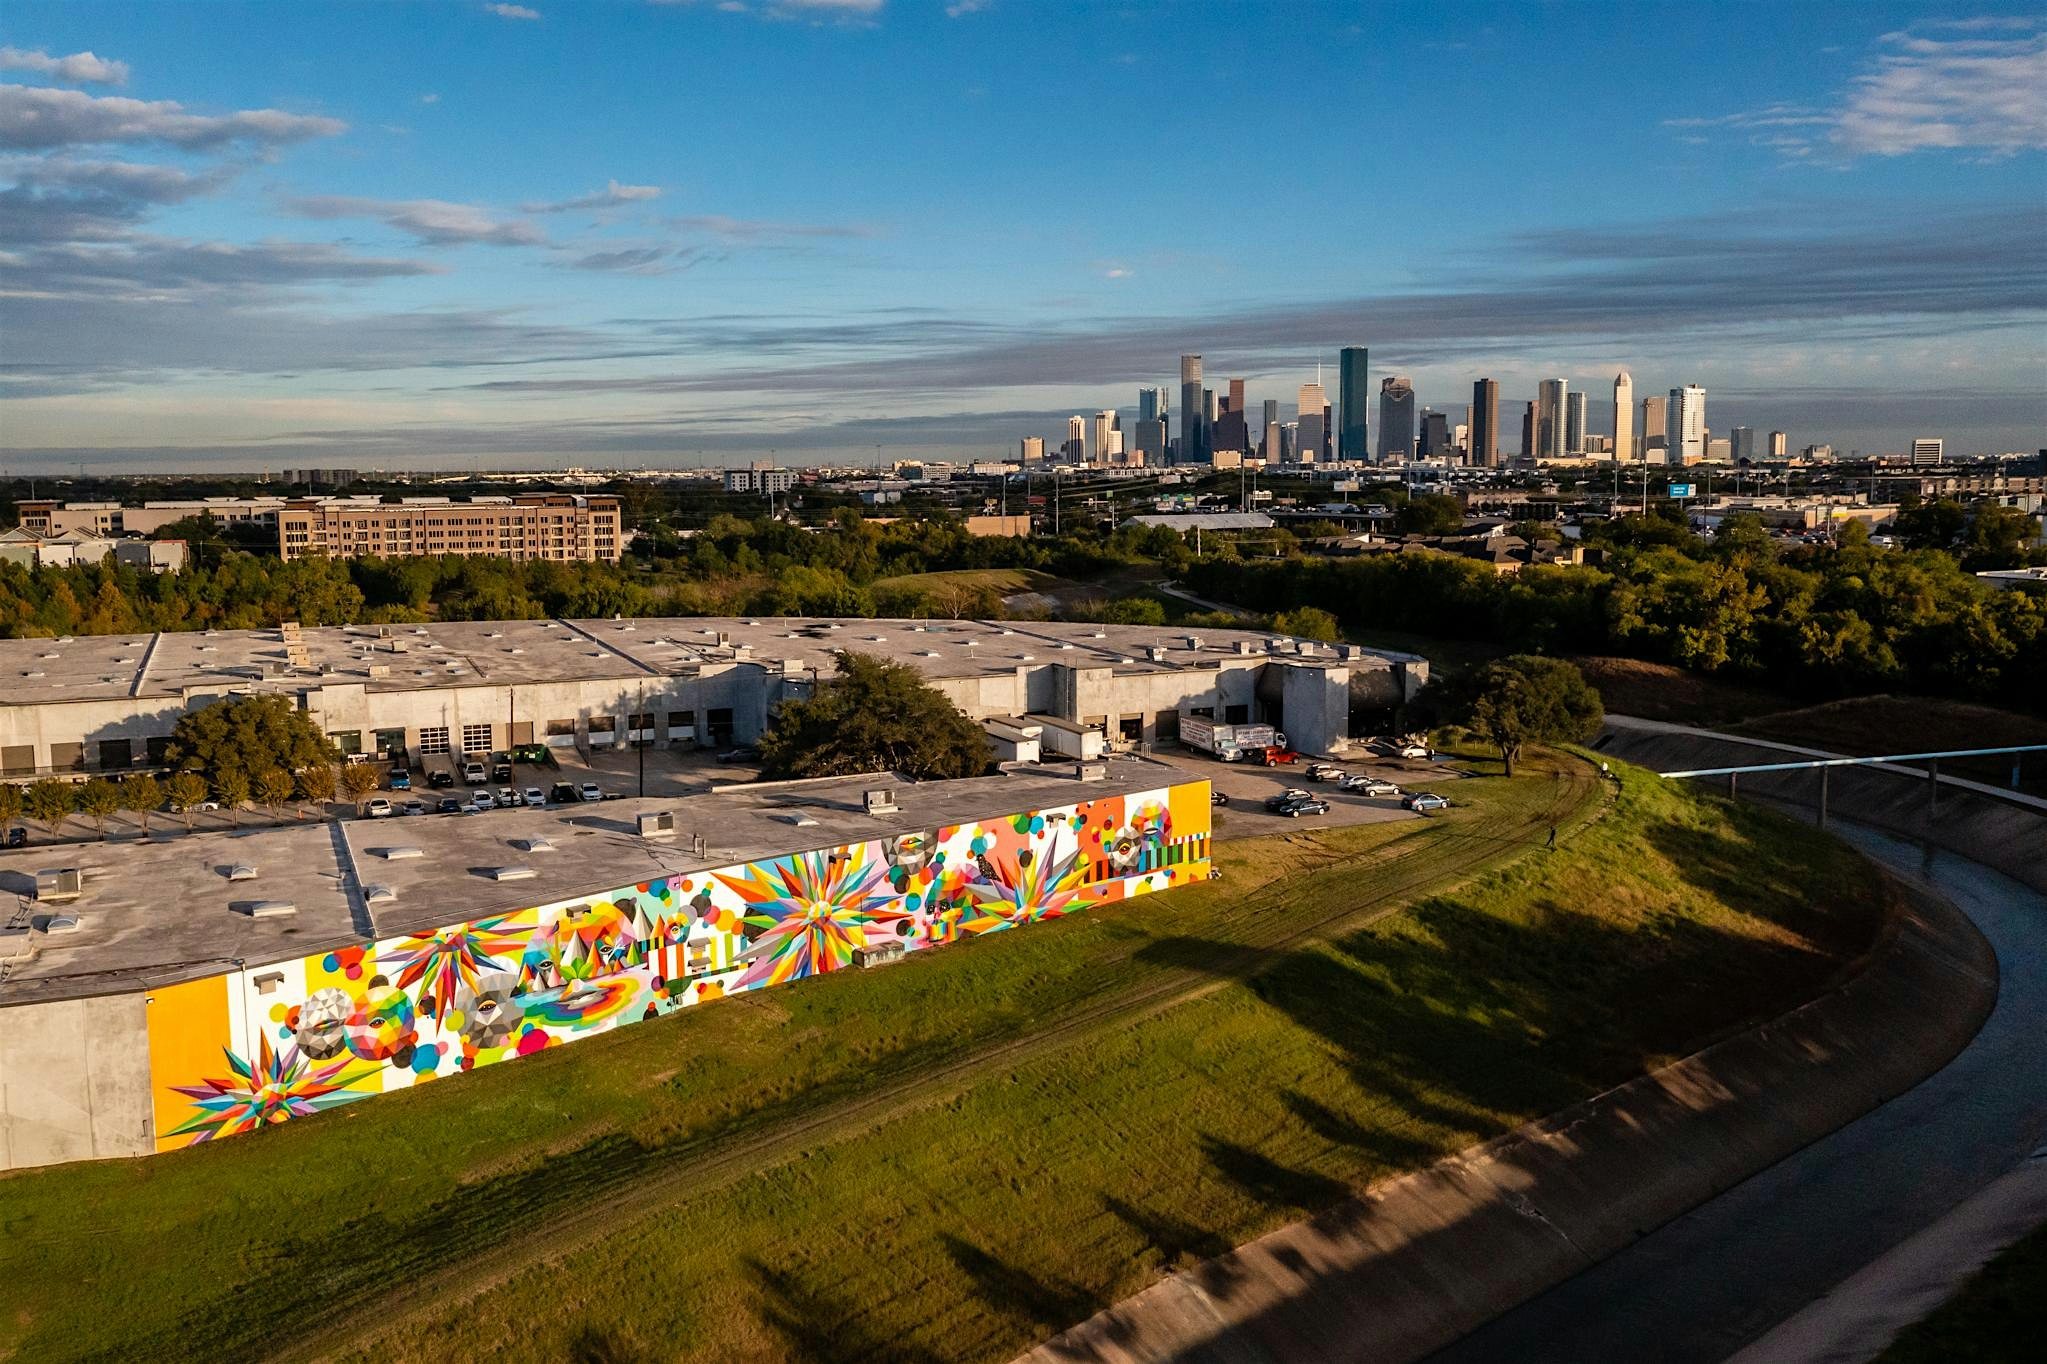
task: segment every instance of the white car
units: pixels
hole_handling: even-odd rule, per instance
[[[475,812],[489,811],[497,808],[495,798],[489,790],[477,790],[472,795],[468,803],[471,810]]]
[[[388,799],[379,797],[371,800],[367,803],[366,811],[368,818],[391,818],[394,813],[393,805]]]
[[[462,779],[466,785],[475,786],[484,785],[488,780],[487,768],[480,762],[470,761],[464,763],[462,769]]]
[[[1341,783],[1342,789],[1362,794],[1369,797],[1396,796],[1402,793],[1396,784],[1367,774],[1354,774],[1344,778]]]
[[[522,794],[522,801],[525,806],[535,808],[544,807],[546,803],[545,795],[541,788],[535,787],[527,787]]]
[[[1431,751],[1426,745],[1416,744],[1402,744],[1396,750],[1397,756],[1403,759],[1427,759],[1431,757]]]
[[[601,788],[594,782],[583,782],[579,788],[579,796],[583,802],[599,802],[605,797]]]
[[[1309,766],[1305,772],[1306,778],[1313,781],[1343,781],[1347,775],[1344,770],[1333,765],[1317,763]]]

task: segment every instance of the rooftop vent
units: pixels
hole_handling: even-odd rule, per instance
[[[552,852],[556,850],[556,845],[548,838],[544,836],[533,836],[522,839],[513,840],[513,845],[530,854],[537,853]]]
[[[1186,647],[1192,650],[1197,650],[1203,647],[1203,642],[1201,637],[1197,635],[1189,635],[1187,638],[1187,643]]]
[[[60,914],[51,916],[43,922],[43,931],[49,935],[66,935],[78,932],[83,926],[84,921],[81,916],[74,914]]]
[[[504,882],[534,879],[536,873],[532,868],[521,865],[514,865],[486,869],[484,874],[495,881]]]
[[[808,813],[796,810],[771,811],[771,817],[779,822],[798,827],[815,827],[818,821]]]
[[[394,846],[372,850],[372,852],[388,861],[420,859],[423,855],[423,850],[416,846]]]
[[[363,885],[362,892],[365,903],[369,905],[378,905],[394,903],[397,898],[397,891],[392,886],[377,884]]]
[[[271,919],[295,916],[298,908],[294,902],[285,900],[265,900],[248,903],[245,908],[247,915],[253,919]]]
[[[1236,642],[1236,653],[1247,656],[1254,653],[1254,640],[1241,639]]]
[[[1107,764],[1097,762],[1081,762],[1076,764],[1075,774],[1076,779],[1083,782],[1094,782],[1107,780]]]
[[[225,872],[226,878],[231,882],[253,881],[257,876],[257,871],[255,867],[245,863],[237,863],[226,867]]]
[[[866,813],[873,815],[897,813],[899,809],[895,797],[895,792],[888,788],[867,789],[863,794],[863,803]]]

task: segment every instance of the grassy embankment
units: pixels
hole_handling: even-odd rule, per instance
[[[893,967],[736,999],[253,1137],[145,1161],[62,1168],[0,1179],[0,1356],[30,1359],[351,1355],[368,1359],[999,1358],[1182,1265],[1603,1087],[1814,992],[1871,938],[1886,893],[1872,868],[1802,827],[1635,775],[1606,806],[1582,762],[1543,758],[1523,778],[1460,781],[1450,816],[1224,844],[1225,880],[947,949]],[[1539,850],[1552,823],[1562,825],[1558,852]]]
[[[1943,1364],[1965,1360],[1975,1364],[2021,1364],[2041,1358],[2043,1336],[2047,1338],[2047,1227],[2041,1227],[2003,1252],[1966,1283],[1959,1293],[1925,1319],[1906,1329],[1879,1359],[1877,1364]]]

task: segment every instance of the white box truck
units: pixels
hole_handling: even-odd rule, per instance
[[[1180,736],[1183,742],[1224,762],[1236,762],[1251,758],[1261,760],[1268,751],[1285,745],[1284,737],[1267,724],[1219,724],[1209,717],[1186,715],[1180,719]]]

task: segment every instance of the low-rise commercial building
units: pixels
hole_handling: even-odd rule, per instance
[[[842,649],[867,653],[912,666],[972,719],[1049,716],[1096,730],[1108,746],[1132,749],[1177,738],[1181,714],[1203,714],[1226,723],[1270,722],[1304,751],[1330,753],[1363,728],[1375,731],[1427,680],[1427,661],[1416,656],[1316,643],[1258,632],[1061,623],[776,618],[772,619],[531,620],[303,629],[291,644],[282,630],[197,632],[0,641],[0,675],[12,702],[0,709],[0,776],[119,771],[158,760],[179,717],[238,692],[288,696],[345,752],[411,756],[487,752],[533,743],[590,749],[646,744],[726,745],[758,738],[775,705],[808,694]]]
[[[478,498],[459,502],[443,498],[410,498],[395,502],[366,498],[292,500],[278,511],[279,553],[286,561],[315,553],[332,557],[450,555],[487,555],[520,561],[617,562],[623,553],[622,514],[616,497],[574,494],[541,494]]]

